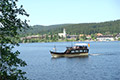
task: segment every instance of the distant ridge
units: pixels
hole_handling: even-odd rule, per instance
[[[57,33],[62,32],[63,28],[65,28],[68,34],[88,34],[103,33],[107,32],[114,33],[120,33],[120,20],[115,20],[113,21],[108,21],[96,23],[86,23],[72,24],[64,24],[52,25],[48,26],[38,25],[31,26],[27,31],[26,29],[26,32],[21,33],[24,34],[22,33],[26,34],[53,34]]]

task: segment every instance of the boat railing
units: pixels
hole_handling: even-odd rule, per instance
[[[87,46],[75,46],[73,47],[71,48],[73,49],[87,49]]]

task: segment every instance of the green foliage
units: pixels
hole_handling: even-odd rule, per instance
[[[87,39],[85,35],[81,37],[84,41],[85,40]]]
[[[79,38],[79,36],[77,36],[76,41],[77,41],[81,40]]]
[[[118,38],[118,41],[120,41],[120,38]]]
[[[19,39],[18,35],[18,30],[20,30],[21,31],[24,27],[24,29],[28,27],[27,20],[23,21],[17,17],[19,16],[17,15],[22,15],[29,16],[23,8],[22,4],[19,9],[16,4],[16,2],[19,0],[0,0],[0,80],[24,80],[28,78],[24,77],[25,72],[21,71],[23,70],[18,69],[18,67],[23,67],[27,65],[24,61],[18,58],[18,55],[21,53],[18,51],[13,52],[13,50],[12,50],[16,44],[16,46],[20,46],[19,45],[17,40]]]
[[[35,38],[33,38],[20,40],[20,42],[26,43],[30,43],[41,42],[55,42],[59,40],[59,36],[55,34],[56,35],[47,35],[43,37],[45,38],[39,38],[41,37]]]
[[[91,39],[95,40],[96,39],[96,35],[95,34],[91,34]]]
[[[111,21],[99,23],[89,23],[75,24],[66,24],[58,25],[44,26],[38,25],[32,26],[32,29],[28,29],[24,34],[28,34],[32,33],[36,34],[40,33],[38,34],[47,34],[51,33],[54,34],[59,33],[63,31],[63,28],[65,28],[67,32],[67,34],[71,34],[69,35],[74,34],[78,34],[76,35],[81,34],[92,34],[99,33],[106,34],[110,33],[111,34],[116,33],[120,33],[120,20],[115,20],[117,21]]]

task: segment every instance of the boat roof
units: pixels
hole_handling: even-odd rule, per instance
[[[87,46],[87,44],[85,43],[76,43],[75,46]]]

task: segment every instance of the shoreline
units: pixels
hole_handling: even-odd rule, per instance
[[[47,43],[60,42],[120,42],[120,41],[53,41],[51,42],[23,42],[26,43]]]

